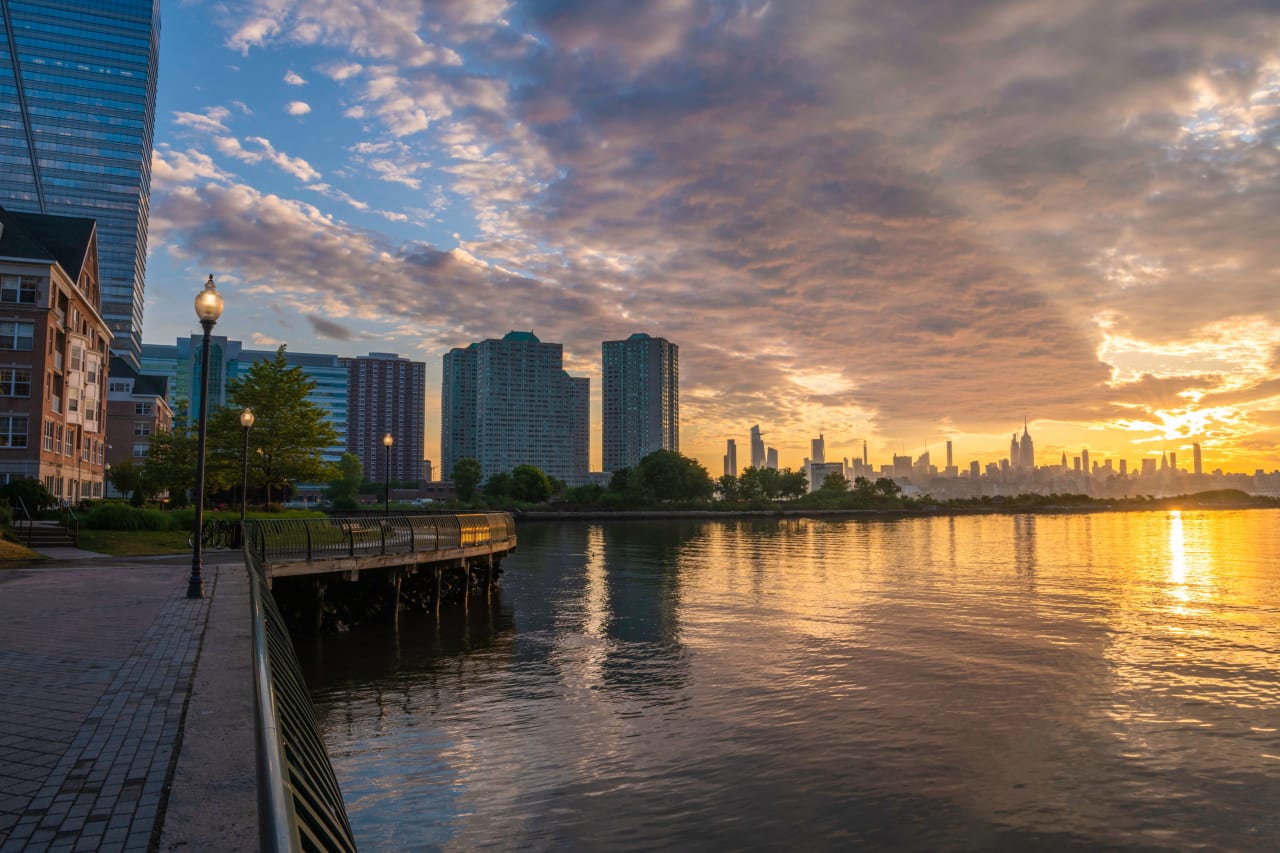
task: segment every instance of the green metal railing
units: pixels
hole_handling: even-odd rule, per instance
[[[321,738],[310,699],[286,626],[267,587],[259,557],[247,546],[244,555],[250,581],[256,717],[255,721],[260,835],[262,851],[356,851],[356,846],[336,777]],[[253,540],[252,521],[246,543]]]
[[[428,515],[354,516],[337,516],[320,519],[255,519],[247,525],[248,546],[260,561],[313,560],[406,553],[419,553],[503,543],[515,538],[515,523],[512,514],[503,512]]]

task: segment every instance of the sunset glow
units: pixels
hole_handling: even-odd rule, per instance
[[[259,347],[283,343],[296,352],[395,352],[427,363],[426,458],[438,458],[440,357],[450,348],[522,328],[564,345],[566,368],[593,381],[592,469],[599,468],[600,342],[644,331],[680,346],[682,448],[717,474],[726,442],[760,423],[786,466],[798,466],[820,432],[833,458],[859,456],[865,439],[873,464],[953,443],[959,464],[997,462],[1026,418],[1046,465],[1081,453],[1131,460],[1202,444],[1207,469],[1280,468],[1280,243],[1274,237],[1280,74],[1274,12],[1201,3],[1058,4],[1035,0],[1008,5],[899,3],[648,0],[590,3],[239,0],[179,4],[165,19],[153,176],[145,340],[164,344],[193,331],[186,293],[213,270],[229,301],[219,332]]]

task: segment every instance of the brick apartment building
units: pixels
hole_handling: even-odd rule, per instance
[[[101,315],[96,227],[92,219],[13,212],[0,208],[0,482],[26,478],[41,481],[53,496],[73,502],[103,496],[105,453],[105,387],[111,334]]]

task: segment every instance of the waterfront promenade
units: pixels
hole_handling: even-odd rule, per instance
[[[23,851],[253,850],[258,846],[247,586],[243,562],[237,551],[206,554],[206,598],[197,601],[184,597],[191,557],[113,558],[69,550],[49,551],[49,561],[0,567],[0,853]]]

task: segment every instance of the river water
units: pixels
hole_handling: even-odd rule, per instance
[[[297,644],[358,840],[364,850],[497,849],[1165,849],[1274,850],[1280,840],[1280,511],[938,517],[872,521],[816,520],[522,524],[495,603],[434,619],[403,616],[398,630],[375,628]]]

